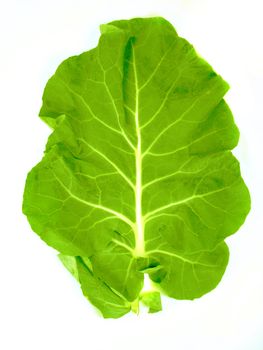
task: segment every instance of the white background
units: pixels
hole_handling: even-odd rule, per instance
[[[0,199],[1,203],[0,288],[0,348],[4,350],[58,350],[81,349],[104,350],[132,349],[221,350],[263,350],[263,174],[262,161],[263,139],[263,48],[263,34],[261,1],[207,0],[133,0],[32,0],[0,1],[0,90],[1,146]],[[105,320],[97,315],[82,295],[79,286],[57,260],[55,251],[44,244],[31,230],[21,211],[22,195],[26,174],[41,158],[49,130],[37,117],[44,85],[59,63],[68,56],[78,54],[95,46],[99,36],[98,25],[112,20],[151,15],[162,15],[172,22],[180,35],[188,39],[202,56],[230,83],[231,89],[226,98],[233,112],[241,133],[240,143],[235,152],[241,163],[242,172],[251,192],[253,208],[245,224],[238,233],[227,240],[230,247],[231,257],[227,272],[217,289],[200,299],[193,302],[163,299],[163,312],[153,315],[143,313],[138,317],[132,314],[118,320]]]

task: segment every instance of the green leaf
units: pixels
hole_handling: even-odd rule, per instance
[[[90,301],[91,303],[99,309],[102,314],[104,318],[118,318],[128,313],[131,309],[131,303],[128,302],[121,296],[113,290],[104,282],[97,278],[89,268],[86,260],[79,257],[75,257],[67,256],[60,254],[59,257],[64,265],[73,275],[80,282],[83,293]]]
[[[149,308],[149,313],[154,313],[158,312],[162,310],[162,307],[160,293],[157,291],[149,291],[147,292],[141,293],[140,298],[141,302],[146,306]]]
[[[24,195],[23,211],[27,216],[32,228],[45,242],[59,251],[62,262],[80,281],[83,292],[96,307],[100,309],[105,317],[119,317],[137,305],[146,273],[161,292],[176,299],[194,299],[212,290],[220,281],[227,265],[229,252],[224,239],[237,231],[244,221],[250,209],[249,193],[240,175],[239,163],[230,152],[238,143],[239,133],[230,110],[223,98],[229,87],[227,83],[200,57],[186,40],[178,36],[171,24],[162,18],[137,19],[117,21],[101,26],[101,36],[97,47],[78,56],[71,57],[63,62],[48,82],[44,92],[40,116],[53,130],[48,140],[44,157],[28,174]]]
[[[63,264],[70,273],[74,276],[77,281],[79,281],[79,276],[77,264],[76,258],[72,256],[67,256],[62,254],[58,254],[58,257]]]

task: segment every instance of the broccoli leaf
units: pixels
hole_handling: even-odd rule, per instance
[[[89,299],[91,303],[99,309],[102,314],[104,318],[118,318],[124,315],[130,311],[132,304],[127,301],[127,300],[110,288],[107,284],[96,277],[89,267],[89,262],[84,258],[69,256],[67,256],[60,254],[59,257],[63,264],[80,283],[84,295]]]
[[[160,17],[117,21],[101,26],[101,36],[97,47],[78,56],[71,57],[63,62],[48,82],[44,92],[40,116],[53,130],[48,140],[44,157],[28,174],[24,194],[23,211],[27,216],[32,228],[46,243],[59,251],[62,262],[80,282],[84,294],[102,313],[104,317],[120,317],[136,306],[139,300],[150,307],[151,312],[161,310],[158,291],[153,295],[140,294],[143,287],[144,273],[148,274],[156,289],[164,294],[177,299],[194,299],[212,290],[220,281],[227,265],[229,252],[224,239],[237,231],[244,221],[250,209],[249,193],[240,175],[239,163],[230,151],[238,144],[239,133],[230,110],[223,98],[229,87],[227,83],[200,57],[186,40],[178,36],[171,24]]]
[[[149,292],[145,292],[141,293],[140,298],[141,302],[146,306],[149,308],[149,313],[154,313],[158,312],[162,310],[161,300],[160,293],[157,291],[147,291]]]

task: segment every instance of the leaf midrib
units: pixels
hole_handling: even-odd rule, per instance
[[[142,212],[142,163],[141,140],[141,135],[139,117],[139,91],[135,57],[134,46],[132,46],[133,64],[134,73],[135,93],[135,111],[134,111],[136,131],[137,141],[136,150],[135,148],[136,173],[135,196],[135,214],[136,220],[135,229],[134,234],[135,232],[135,245],[134,254],[137,256],[144,256],[145,252],[144,231],[144,222]]]

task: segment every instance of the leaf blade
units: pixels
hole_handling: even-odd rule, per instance
[[[97,48],[64,61],[48,82],[44,92],[40,117],[54,130],[49,138],[44,158],[28,175],[24,194],[23,209],[34,231],[47,243],[69,258],[61,258],[67,268],[80,279],[84,295],[108,317],[120,317],[137,304],[143,284],[143,274],[147,273],[164,293],[176,299],[194,299],[214,289],[221,279],[227,265],[229,253],[224,239],[238,230],[243,223],[250,209],[250,197],[240,173],[239,163],[230,152],[238,143],[239,133],[230,110],[223,98],[230,87],[195,51],[189,43],[178,35],[170,23],[160,17],[154,18],[117,21],[101,26],[101,36]],[[152,309],[160,309],[156,296],[153,301],[146,299],[145,303],[156,304]],[[96,298],[96,289],[109,301]]]

